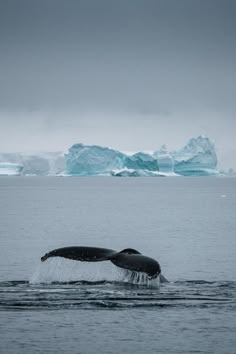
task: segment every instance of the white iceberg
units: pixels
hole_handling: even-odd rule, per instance
[[[8,162],[0,162],[0,176],[18,176],[20,175],[23,168],[23,166],[19,164]]]
[[[40,175],[42,176],[57,175],[65,171],[65,160],[64,153],[60,152],[42,152],[40,153],[0,153],[0,163],[3,164],[9,163],[14,165],[15,164],[21,166],[20,174],[25,175]]]
[[[168,151],[166,145],[162,145],[161,149],[153,154],[157,159],[158,168],[159,172],[169,173],[173,173],[174,171],[174,161],[171,155]]]

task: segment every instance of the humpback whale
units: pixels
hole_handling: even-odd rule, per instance
[[[41,261],[43,262],[52,257],[61,257],[65,258],[79,261],[84,262],[91,262],[110,261],[118,267],[136,272],[141,272],[146,274],[151,280],[160,276],[160,281],[163,282],[167,281],[161,273],[161,268],[159,263],[155,260],[149,257],[143,255],[135,249],[129,248],[123,250],[119,252],[111,249],[101,248],[97,247],[75,246],[70,247],[66,247],[55,249],[47,253],[41,257]]]

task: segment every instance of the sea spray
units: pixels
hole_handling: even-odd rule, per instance
[[[150,278],[147,274],[142,272],[138,272],[127,270],[120,269],[120,279],[118,280],[125,282],[138,285],[146,286],[150,288],[156,288],[160,286],[160,278],[159,276],[155,278]]]
[[[49,284],[55,282],[61,282],[61,283],[78,281],[96,282],[100,281],[115,282],[121,282],[128,283],[150,287],[159,287],[160,283],[160,278],[150,279],[147,274],[144,273],[121,269],[108,262],[95,263],[85,262],[80,262],[56,257],[47,260],[45,263],[40,263],[37,267],[30,280],[30,284]]]

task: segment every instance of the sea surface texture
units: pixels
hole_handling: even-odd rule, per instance
[[[0,177],[0,184],[0,247],[0,353],[7,354],[56,353],[81,354],[92,353],[131,353],[188,354],[192,353],[217,354],[235,354],[236,350],[236,178],[217,177],[129,178],[91,177]],[[158,280],[149,280],[144,276],[133,276],[115,267],[111,262],[91,263],[73,261],[56,257],[41,263],[40,257],[50,250],[65,246],[91,246],[111,248],[119,251],[125,248],[135,248],[143,254],[158,260],[169,283],[159,284]]]

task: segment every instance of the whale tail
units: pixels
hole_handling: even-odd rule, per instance
[[[48,258],[55,257],[61,257],[79,261],[96,262],[101,261],[110,260],[112,256],[116,254],[117,252],[113,250],[109,249],[94,247],[76,246],[73,246],[69,247],[65,247],[56,249],[49,252],[44,255],[41,259],[42,262],[46,261]]]
[[[119,252],[111,249],[93,247],[77,246],[73,246],[69,247],[60,248],[53,250],[47,253],[41,257],[41,261],[43,262],[52,257],[61,257],[65,258],[79,261],[84,262],[90,262],[111,261],[115,265],[121,268],[133,271],[138,272],[146,273],[150,279],[156,278],[161,272],[161,267],[157,261],[149,257],[143,255],[135,249],[129,248],[123,250]],[[166,279],[161,275],[160,280],[163,281]]]

